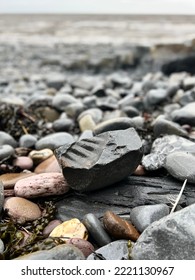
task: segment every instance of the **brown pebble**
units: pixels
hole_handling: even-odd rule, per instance
[[[103,224],[107,232],[112,236],[117,239],[129,239],[133,241],[136,241],[138,238],[140,234],[139,233],[132,224],[125,220],[121,218],[117,215],[110,211],[106,211],[103,217]]]
[[[10,197],[5,200],[4,206],[4,210],[8,211],[8,215],[19,223],[23,223],[27,221],[32,221],[37,219],[41,217],[41,211],[38,206],[38,205],[26,199],[19,197]]]
[[[54,155],[52,156],[47,159],[43,161],[35,168],[34,172],[38,174],[41,173],[60,172],[59,173],[63,172],[62,171],[61,168],[59,165],[57,160],[55,156]]]
[[[137,176],[143,176],[147,173],[146,172],[143,166],[142,165],[138,165],[138,166],[134,172],[133,174]]]
[[[54,220],[50,221],[48,225],[44,228],[43,233],[44,236],[48,237],[51,232],[52,232],[54,228],[62,223],[60,220]]]
[[[35,174],[31,172],[22,172],[20,173],[8,173],[1,175],[0,176],[0,182],[1,180],[4,186],[4,189],[10,189],[14,188],[15,183],[21,179],[23,179],[31,176]]]
[[[18,157],[17,158],[13,160],[13,165],[17,167],[18,167],[23,170],[25,169],[30,170],[33,166],[33,162],[31,158],[30,157],[20,156]]]
[[[76,247],[81,250],[85,257],[87,257],[92,253],[95,251],[94,247],[89,241],[81,239],[82,238],[71,238],[66,241],[66,244],[71,244],[75,246]]]

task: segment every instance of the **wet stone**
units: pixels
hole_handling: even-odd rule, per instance
[[[90,213],[86,215],[85,215],[83,219],[83,222],[89,232],[97,244],[98,245],[101,247],[105,245],[110,243],[112,241],[111,239],[101,224],[100,220],[97,218],[95,214]]]
[[[17,158],[13,160],[13,165],[17,167],[18,167],[23,170],[25,169],[29,170],[32,169],[33,165],[33,161],[30,157],[20,156],[18,157]]]
[[[183,136],[187,136],[187,132],[178,124],[171,121],[167,120],[163,118],[157,118],[155,122],[153,127],[154,137],[156,138],[162,135],[174,135]]]
[[[53,151],[50,149],[43,149],[41,150],[33,150],[29,153],[29,157],[31,157],[34,163],[37,164],[45,160],[53,155]]]
[[[153,223],[145,229],[133,247],[131,257],[132,255],[133,260],[195,260],[195,231],[191,229],[194,223],[195,209],[195,204],[190,205],[181,210],[171,214]]]
[[[21,172],[19,173],[7,173],[0,175],[0,180],[3,184],[5,189],[10,189],[14,188],[14,186],[18,180],[26,178],[35,174],[31,172]]]
[[[123,179],[134,172],[142,157],[142,144],[138,135],[134,129],[130,127],[130,129],[106,132],[89,139],[84,139],[76,142],[71,145],[65,145],[55,150],[55,154],[62,169],[65,178],[70,187],[71,188],[78,191],[90,191],[108,186]]]
[[[104,246],[95,251],[96,254],[92,253],[92,254],[88,256],[87,260],[116,260],[129,259],[129,254],[128,241],[126,240],[118,240],[113,242],[112,242],[107,245]]]
[[[16,258],[15,260],[85,260],[85,256],[83,254],[79,249],[72,245],[66,244],[61,244],[63,245],[59,245],[49,250],[42,250],[32,253]]]
[[[56,227],[62,223],[60,220],[54,220],[50,221],[48,225],[44,228],[43,233],[44,236],[47,237],[48,237],[55,227]]]
[[[138,239],[139,235],[138,231],[135,228],[132,224],[125,220],[121,218],[117,215],[110,211],[108,211],[104,214],[103,219],[103,223],[104,227],[106,230],[110,235],[111,236],[117,239],[129,239],[133,241],[135,241]]]
[[[70,131],[74,126],[74,121],[71,119],[65,118],[61,118],[59,119],[55,121],[54,121],[52,126],[55,132],[56,130],[56,132],[63,131],[67,132]]]
[[[144,231],[149,225],[165,216],[167,216],[169,213],[169,207],[165,204],[158,204],[154,205],[145,205],[136,207],[131,210],[130,215],[130,219],[133,224],[137,229],[140,233]]]
[[[9,145],[5,144],[4,145],[0,145],[0,161],[10,157],[13,155],[14,155],[15,152],[13,147]]]

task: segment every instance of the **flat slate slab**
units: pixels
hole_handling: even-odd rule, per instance
[[[88,213],[94,213],[98,218],[102,217],[105,211],[110,210],[116,214],[122,215],[130,213],[131,208],[142,205],[151,205],[163,203],[169,205],[171,208],[171,200],[177,197],[182,187],[182,183],[171,177],[157,177],[129,176],[128,178],[106,188],[92,192],[84,193],[75,192],[73,191],[57,202],[56,204],[58,211],[58,217],[63,220],[75,217],[81,219]],[[182,207],[195,203],[195,185],[188,183],[178,204]]]

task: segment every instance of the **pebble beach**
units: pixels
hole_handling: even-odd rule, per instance
[[[179,16],[65,15],[2,15],[0,19],[0,260],[178,260],[195,260],[195,233],[192,229],[195,219],[195,23],[194,16]]]

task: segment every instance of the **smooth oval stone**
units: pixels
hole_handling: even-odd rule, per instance
[[[141,235],[133,247],[131,255],[134,260],[195,260],[195,233],[194,228],[195,206],[195,202],[193,204],[183,209],[171,214],[164,217],[148,226]]]
[[[88,256],[87,260],[99,260],[103,259],[110,260],[116,260],[129,259],[129,254],[130,254],[128,246],[128,241],[126,240],[119,240],[112,242],[107,245],[104,246],[95,251],[96,254],[92,253],[92,254]],[[102,257],[104,258],[101,258]]]
[[[6,145],[0,145],[0,161],[12,156],[12,154],[13,156],[15,152],[13,147],[9,145],[5,144]]]
[[[174,177],[179,180],[184,181],[186,178],[189,183],[195,183],[195,155],[190,154],[190,153],[180,151],[176,151],[172,153],[171,153],[166,157],[165,166],[166,170]]]
[[[27,178],[28,177],[34,175],[34,173],[28,172],[22,172],[20,173],[8,173],[1,175],[0,176],[0,182],[1,180],[3,184],[5,189],[10,189],[14,188],[15,183],[21,179]]]
[[[136,227],[139,232],[143,232],[149,225],[165,216],[167,216],[168,215],[170,211],[169,207],[165,204],[157,204],[155,205],[148,205],[138,206],[132,209],[130,213],[130,219],[134,226]]]
[[[121,218],[117,215],[110,211],[106,211],[103,217],[103,224],[106,230],[109,234],[115,238],[120,239],[129,239],[133,241],[135,241],[138,239],[139,235],[138,231],[135,228],[132,224],[125,220]]]
[[[137,176],[142,176],[146,175],[146,171],[142,165],[138,165],[138,166],[134,172],[133,174]]]
[[[49,250],[42,250],[32,253],[13,259],[15,260],[85,260],[85,257],[81,251],[76,247],[72,245],[66,244],[61,244],[63,245],[59,245]]]
[[[2,240],[0,238],[0,254],[2,254],[4,250],[4,244]]]
[[[69,130],[73,129],[74,125],[74,121],[72,119],[64,118],[59,118],[61,119],[56,119],[58,120],[54,121],[52,126],[53,128],[56,132],[61,131],[71,131]]]
[[[35,136],[28,134],[24,134],[26,135],[22,135],[19,140],[19,146],[22,147],[31,148],[35,146],[37,139]]]
[[[58,237],[64,239],[62,240],[66,240],[72,238],[79,238],[87,240],[88,236],[87,230],[85,226],[77,219],[75,218],[64,222],[53,229],[49,236],[52,237]]]
[[[92,108],[84,111],[79,115],[77,120],[80,121],[80,118],[81,120],[84,116],[88,115],[92,115],[91,116],[93,120],[96,124],[100,122],[103,116],[103,114],[102,110],[101,110],[97,108]]]
[[[89,241],[81,239],[82,238],[71,238],[66,241],[66,244],[71,244],[75,246],[76,247],[81,250],[85,257],[88,257],[91,253],[95,251],[94,247]]]
[[[17,181],[14,188],[16,196],[30,198],[41,197],[48,196],[66,194],[64,193],[68,192],[69,188],[62,174],[54,172],[55,173],[45,173],[34,175],[30,177]]]
[[[142,157],[142,144],[140,139],[133,127],[129,129],[113,131],[100,134],[95,137],[78,141],[71,145],[65,145],[55,150],[55,154],[61,167],[62,167],[63,174],[71,188],[80,191],[90,191],[108,186],[123,179],[134,172]]]
[[[8,215],[13,219],[20,223],[23,223],[27,221],[32,221],[37,219],[41,217],[41,211],[38,206],[38,205],[26,199],[19,197],[10,197],[12,198],[7,198],[4,204],[4,210],[8,211]]]
[[[76,103],[79,101],[74,97],[71,95],[67,93],[63,93],[65,94],[58,94],[54,96],[52,102],[52,106],[58,110],[63,112],[69,104]]]
[[[108,234],[107,233],[104,229],[99,220],[94,214],[90,213],[88,214],[86,214],[83,219],[83,222],[89,232],[98,245],[101,247],[108,244],[112,241]]]
[[[145,101],[146,107],[147,108],[149,106],[153,106],[159,104],[163,102],[167,99],[168,95],[168,91],[167,90],[162,88],[157,88],[159,89],[152,89],[146,93]]]
[[[80,118],[79,122],[79,126],[82,133],[83,132],[86,130],[93,130],[95,127],[95,121],[94,123],[93,119],[91,115],[85,115],[81,118]]]
[[[29,154],[28,156],[31,158],[32,158],[33,162],[36,164],[37,164],[45,160],[53,155],[53,151],[50,149],[43,149],[41,150],[32,150]]]
[[[71,104],[70,104],[66,107],[65,112],[68,114],[66,115],[73,119],[76,119],[81,112],[84,112],[82,111],[86,108],[83,103],[79,102]]]
[[[8,145],[13,146],[11,147],[16,148],[18,144],[17,143],[13,137],[9,134],[3,131],[0,131],[0,146],[5,145],[5,144]]]
[[[195,102],[191,102],[180,109],[173,111],[171,116],[173,121],[177,122],[181,124],[188,124],[194,126],[195,124]]]
[[[74,142],[74,138],[69,133],[63,132],[58,132],[46,136],[37,141],[35,147],[39,150],[46,148],[53,150],[57,148],[62,145],[69,144],[70,144]]]
[[[4,203],[4,186],[1,180],[0,183],[0,214],[3,207]]]
[[[154,137],[156,138],[162,135],[174,135],[183,136],[187,136],[187,132],[183,129],[178,124],[171,121],[166,120],[162,118],[161,118],[157,120],[156,120],[153,127]]]
[[[134,127],[133,121],[130,118],[126,117],[119,117],[121,118],[116,118],[102,122],[95,126],[94,130],[93,128],[93,133],[96,135],[107,131],[120,130],[124,129],[124,130],[131,127]]]
[[[34,171],[36,173],[46,173],[57,172],[62,173],[61,167],[60,166],[55,156],[53,155],[47,159],[43,161],[38,165],[37,166]]]
[[[13,160],[13,165],[17,167],[19,167],[19,168],[24,170],[25,169],[29,170],[32,169],[33,165],[33,161],[30,157],[20,156]]]
[[[53,230],[53,229],[62,223],[60,220],[54,220],[50,221],[48,225],[44,228],[43,233],[44,236],[48,237],[49,235]]]

